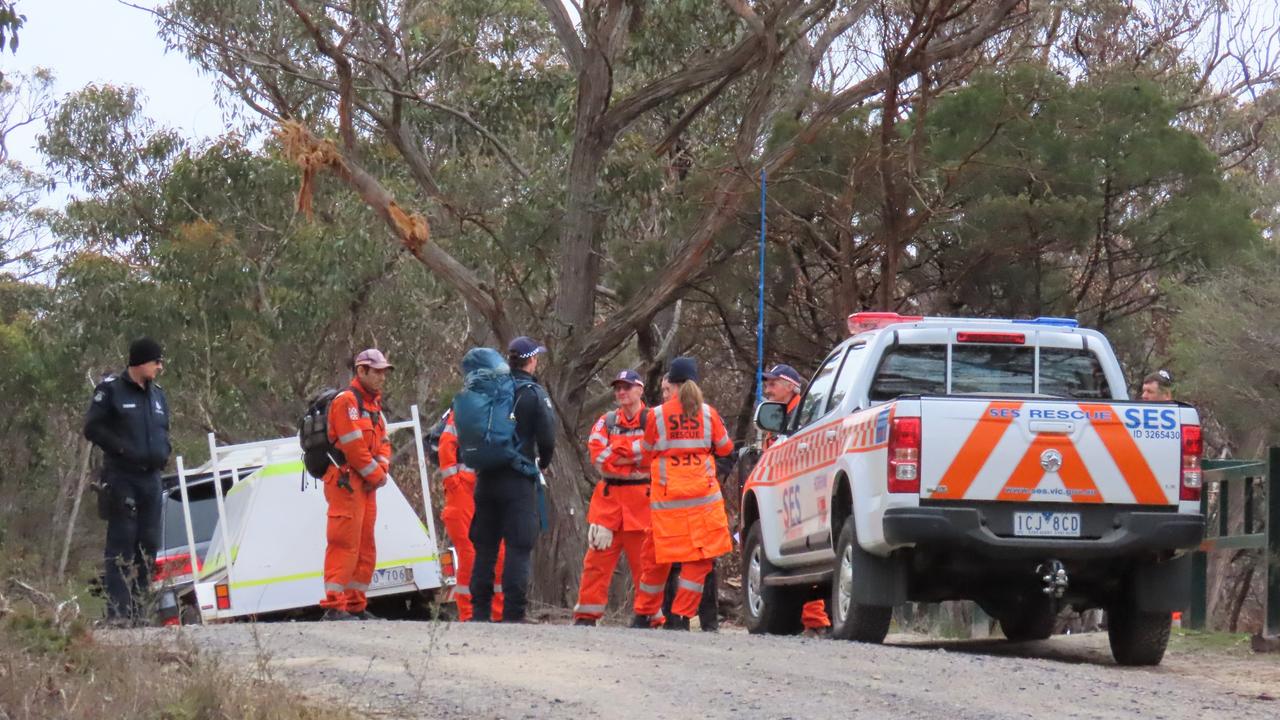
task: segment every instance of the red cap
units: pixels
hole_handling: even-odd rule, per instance
[[[361,352],[355,357],[354,366],[366,366],[375,369],[387,369],[395,367],[386,358],[380,350],[371,348]]]

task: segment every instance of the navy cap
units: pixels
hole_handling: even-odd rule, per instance
[[[610,385],[616,385],[620,383],[624,383],[637,386],[644,387],[644,383],[639,374],[632,370],[621,370],[612,381]]]
[[[546,352],[547,349],[531,338],[526,336],[520,336],[511,341],[508,347],[508,355],[523,358],[529,358],[539,353]]]
[[[692,380],[696,382],[699,378],[696,358],[683,356],[673,359],[667,374],[668,381],[672,383],[679,383]]]
[[[782,379],[790,382],[798,388],[803,387],[803,380],[799,373],[791,366],[786,364],[776,364],[767,371],[763,373],[763,378],[768,379]]]

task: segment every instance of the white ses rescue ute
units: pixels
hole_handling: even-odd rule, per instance
[[[742,562],[747,626],[753,633],[791,633],[798,627],[801,607],[815,587],[831,587],[828,604],[834,637],[880,643],[887,634],[893,605],[906,601],[974,600],[998,620],[1010,641],[1048,638],[1060,606],[1107,609],[1112,653],[1120,665],[1158,665],[1168,642],[1172,612],[1189,605],[1189,554],[1201,542],[1201,433],[1196,409],[1181,403],[1129,401],[1121,369],[1106,338],[1067,319],[1010,320],[931,318],[860,312],[848,318],[851,336],[826,356],[791,418],[781,403],[763,403],[755,418],[763,430],[785,435],[764,452],[745,485],[742,501]]]

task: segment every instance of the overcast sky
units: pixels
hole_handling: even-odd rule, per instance
[[[6,73],[43,66],[55,71],[59,97],[91,83],[133,85],[141,88],[145,96],[144,112],[162,125],[173,127],[189,138],[205,138],[222,132],[224,125],[221,113],[215,103],[214,79],[200,76],[194,66],[178,53],[166,53],[151,15],[111,0],[18,0],[18,11],[28,17],[19,34],[20,45],[16,55],[5,50],[0,65]],[[34,139],[43,128],[25,128],[9,140],[10,153],[14,160],[33,165],[39,161]],[[138,5],[157,6],[160,0],[133,0]]]

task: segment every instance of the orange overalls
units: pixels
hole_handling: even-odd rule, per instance
[[[458,556],[455,585],[453,592],[461,622],[469,621],[473,614],[469,584],[475,557],[474,546],[468,535],[475,512],[474,494],[476,481],[475,472],[459,460],[458,453],[458,440],[450,409],[439,443],[438,452],[446,502],[440,515]],[[501,581],[505,545],[501,545],[495,571],[495,588],[490,615],[495,622],[502,619],[503,599]]]
[[[685,416],[678,397],[654,409],[646,423],[643,444],[643,457],[650,462],[651,490],[651,529],[646,538],[643,552],[646,563],[635,605],[636,615],[660,616],[664,589],[671,563],[680,562],[682,566],[672,607],[672,613],[686,618],[696,615],[703,592],[703,581],[712,568],[714,559],[731,551],[732,545],[723,498],[717,479],[713,455],[726,456],[732,452],[733,445],[716,410],[705,403],[694,416]]]
[[[324,563],[325,598],[319,603],[322,607],[354,613],[364,612],[367,604],[366,594],[376,565],[375,526],[377,511],[375,490],[386,482],[391,455],[385,420],[381,414],[381,394],[369,394],[357,380],[333,398],[328,411],[328,437],[345,457],[343,466],[331,465],[323,477],[325,497],[328,503],[327,522],[327,544]],[[338,483],[345,478],[347,482],[345,486]]]
[[[592,429],[588,444],[589,457],[604,478],[597,483],[589,507],[587,522],[605,527],[613,532],[613,543],[607,550],[587,549],[578,599],[573,612],[575,619],[599,620],[605,612],[609,584],[621,553],[625,551],[637,597],[644,568],[644,540],[650,525],[649,488],[649,464],[644,460],[640,446],[644,431],[643,422],[649,413],[642,407],[634,417],[628,417],[620,410],[611,411],[600,417]]]
[[[801,619],[802,625],[806,630],[827,628],[831,626],[831,622],[827,613],[825,600],[821,599],[807,601],[803,606]],[[787,414],[788,418],[792,417],[799,405],[802,397],[796,393],[788,403],[787,408]],[[768,433],[764,439],[763,445],[766,450],[775,442],[776,436],[772,433]]]

